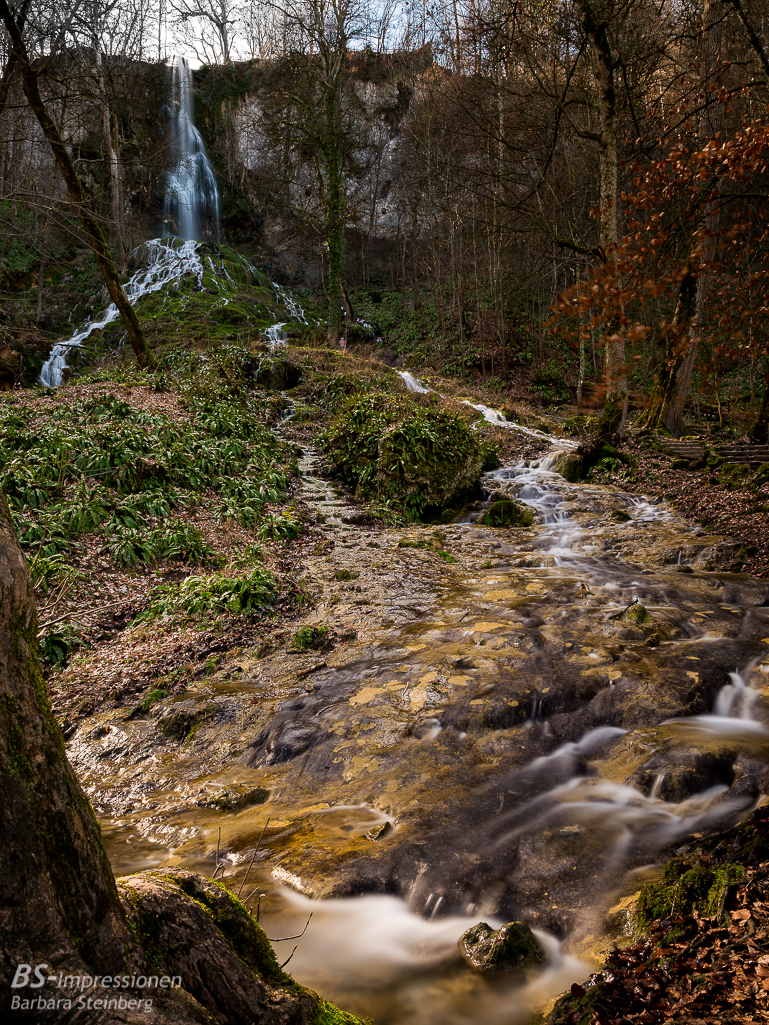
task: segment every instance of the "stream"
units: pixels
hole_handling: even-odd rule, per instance
[[[767,582],[728,572],[729,544],[681,520],[668,507],[595,485],[568,483],[552,470],[556,452],[485,475],[488,498],[515,497],[535,510],[533,527],[502,529],[465,522],[442,527],[359,527],[349,522],[353,508],[322,478],[314,452],[308,447],[300,465],[306,502],[319,514],[303,563],[320,596],[307,624],[334,623],[338,640],[333,650],[294,652],[285,638],[269,649],[233,652],[185,694],[128,719],[123,708],[94,714],[69,743],[69,756],[102,822],[105,844],[117,875],[173,863],[219,877],[257,909],[270,938],[301,936],[275,944],[297,980],[379,1025],[501,1025],[518,1021],[587,975],[601,946],[623,930],[629,899],[655,873],[661,849],[704,829],[731,824],[762,799],[766,785],[769,618]],[[457,940],[481,919],[496,927],[513,918],[531,923],[548,956],[544,966],[523,978],[490,978],[474,973],[457,955]]]

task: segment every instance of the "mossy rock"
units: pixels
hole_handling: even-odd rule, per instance
[[[201,706],[195,702],[185,701],[176,703],[162,711],[157,724],[159,732],[170,739],[183,740],[190,736],[204,720],[212,718],[218,710],[217,706]]]
[[[291,647],[289,650],[296,652],[310,650],[314,650],[321,651],[330,650],[333,645],[329,636],[329,629],[325,626],[303,626],[292,636]]]
[[[614,509],[610,515],[611,519],[619,523],[629,522],[632,518],[625,510],[619,509]]]
[[[484,514],[478,518],[478,522],[488,526],[504,527],[509,526],[529,526],[533,523],[534,515],[532,509],[510,499],[504,499],[493,502]]]
[[[494,931],[487,923],[481,922],[464,933],[459,942],[460,953],[472,968],[480,972],[519,972],[542,963],[545,959],[545,954],[528,925],[523,922],[511,922]]]
[[[650,626],[653,622],[653,618],[646,608],[639,602],[633,602],[623,613],[621,617],[638,626]]]
[[[364,395],[354,395],[323,436],[323,443],[338,473],[354,488],[359,499],[373,498],[400,506],[411,519],[418,519],[429,510],[440,510],[451,504],[460,503],[469,491],[478,487],[483,460],[480,443],[465,419],[458,415],[429,407],[428,397],[401,396],[370,392]]]
[[[655,920],[663,920],[672,916],[690,916],[695,910],[702,917],[712,918],[721,916],[728,888],[743,878],[744,872],[741,866],[728,863],[713,869],[700,865],[691,866],[684,861],[672,860],[665,867],[663,880],[643,887],[637,901],[633,917],[638,929],[646,930]]]
[[[720,470],[719,479],[719,483],[731,489],[736,489],[745,486],[748,482],[752,472],[751,468],[748,464],[740,463],[724,463]]]
[[[187,870],[169,868],[127,877],[117,883],[131,931],[138,938],[154,974],[181,977],[181,987],[195,1002],[196,1020],[226,1021],[232,1025],[284,1025],[289,1021],[298,1025],[362,1025],[359,1020],[335,1007],[296,982],[282,970],[266,934],[243,904],[223,886]]]
[[[691,462],[689,458],[682,456],[677,456],[672,461],[671,465],[673,469],[679,469],[683,470],[690,469],[691,465]]]
[[[769,463],[763,463],[758,469],[754,475],[751,484],[753,490],[757,490],[765,484],[769,483]]]
[[[561,452],[556,458],[553,469],[568,481],[573,483],[581,480],[585,477],[583,456],[578,452]]]
[[[239,811],[252,806],[264,803],[270,795],[270,791],[260,786],[255,787],[228,786],[197,803],[199,807],[209,807],[224,811]]]

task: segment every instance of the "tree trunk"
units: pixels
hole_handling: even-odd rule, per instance
[[[680,378],[686,372],[690,375],[696,349],[693,336],[696,331],[696,317],[700,293],[700,280],[690,258],[680,285],[673,319],[666,344],[661,366],[650,405],[639,421],[641,427],[656,430],[662,427],[674,433],[677,404],[676,397],[680,392]]]
[[[101,272],[110,296],[120,313],[131,345],[140,366],[145,367],[153,366],[153,359],[136,314],[121,285],[100,226],[88,208],[88,198],[66,146],[40,95],[36,74],[31,65],[19,28],[8,7],[6,0],[0,0],[0,15],[10,36],[13,49],[22,77],[24,91],[29,105],[35,115],[50,146]]]
[[[111,115],[103,69],[103,59],[97,40],[93,40],[96,51],[96,56],[98,84],[102,108],[102,125],[107,157],[111,205],[111,213],[119,267],[121,271],[125,270],[126,264],[126,256],[121,227],[122,220],[120,206],[119,175],[117,155],[112,140]]]
[[[761,402],[758,411],[749,431],[749,438],[752,443],[757,444],[764,444],[769,442],[769,361],[767,361],[767,369],[764,378],[764,384]]]
[[[609,16],[590,0],[580,0],[579,7],[583,31],[591,43],[596,62],[595,75],[598,88],[598,100],[600,124],[599,159],[600,193],[600,215],[599,244],[603,259],[607,264],[615,260],[618,237],[617,195],[618,185],[617,102],[615,84],[615,62],[609,38]],[[621,409],[620,426],[624,421],[627,409],[627,372],[625,343],[619,332],[619,320],[614,318],[605,326],[604,335],[605,418],[606,424],[616,425],[617,417],[613,407]]]
[[[690,322],[688,334],[689,344],[682,354],[673,389],[663,402],[660,420],[671,433],[680,434],[683,426],[683,414],[699,344],[700,327],[704,314],[711,266],[716,254],[716,234],[719,218],[719,208],[717,202],[712,201],[707,204],[704,221],[705,236],[702,242],[702,252],[699,259],[701,264],[697,275],[696,306]],[[720,60],[722,37],[722,0],[705,0],[703,11],[702,60],[703,92],[710,87],[709,78]],[[721,103],[716,103],[702,114],[699,125],[699,139],[703,145],[709,140],[718,136],[723,122],[723,107]]]
[[[88,969],[115,976],[128,967],[136,951],[101,842],[100,830],[90,806],[66,760],[63,739],[48,702],[38,656],[36,610],[27,566],[14,535],[9,507],[0,492],[0,738],[0,827],[3,839],[0,849],[0,902],[4,909],[2,932],[3,955],[0,970],[6,994],[17,965],[46,963],[70,972]]]

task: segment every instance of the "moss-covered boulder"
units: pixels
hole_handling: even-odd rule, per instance
[[[477,521],[485,525],[501,527],[510,526],[529,526],[533,523],[534,515],[532,509],[511,499],[501,499],[493,502]]]
[[[528,925],[523,922],[511,922],[494,931],[487,923],[481,922],[465,932],[459,941],[460,953],[472,968],[481,972],[518,972],[542,963],[545,959],[545,954]]]
[[[198,807],[210,807],[224,811],[239,811],[251,806],[264,803],[270,795],[270,791],[262,786],[252,787],[245,785],[229,785],[198,802]]]
[[[392,502],[401,506],[411,518],[417,519],[428,509],[439,509],[459,500],[463,494],[478,486],[483,460],[481,446],[466,420],[460,416],[432,406],[410,396],[394,396],[374,392],[354,397],[336,418],[322,440],[336,470],[355,490],[358,498]]]
[[[583,455],[579,451],[559,452],[553,466],[554,471],[558,473],[570,482],[576,482],[584,478],[585,472]]]
[[[639,929],[648,929],[655,920],[665,919],[674,915],[687,916],[696,913],[705,918],[717,918],[722,915],[728,888],[740,880],[745,873],[741,865],[726,864],[712,869],[701,864],[693,865],[675,858],[666,864],[662,880],[643,887],[636,903],[634,919]]]
[[[638,626],[649,626],[653,623],[653,618],[646,608],[640,602],[635,601],[625,609],[622,614],[622,618]]]
[[[743,463],[724,463],[720,470],[719,477],[719,483],[731,489],[737,489],[747,486],[752,475],[751,467],[747,464]]]
[[[358,1025],[358,1020],[323,1001],[316,993],[301,986],[281,969],[267,936],[244,906],[222,885],[185,870],[171,869],[123,878],[119,883],[119,891],[132,932],[137,936],[157,976],[180,980],[179,988],[210,1013],[213,1021],[232,1025],[258,1022],[262,1025],[287,1025],[288,1021],[303,1025],[332,1022],[336,1025]]]

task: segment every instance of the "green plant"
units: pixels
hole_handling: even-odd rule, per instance
[[[299,651],[310,649],[321,650],[329,646],[329,632],[327,626],[312,627],[308,626],[304,626],[293,635],[291,643],[292,648]]]
[[[334,574],[334,578],[339,581],[344,581],[357,579],[359,575],[358,571],[343,569],[337,569]]]
[[[147,609],[139,616],[138,620],[148,620],[164,615],[179,617],[207,617],[228,614],[254,616],[262,613],[275,602],[278,590],[277,579],[268,571],[258,566],[250,574],[240,577],[233,577],[217,574],[206,576],[191,576],[177,584],[164,585],[156,591]]]
[[[80,647],[81,639],[74,625],[70,623],[60,623],[44,632],[40,640],[40,650],[45,662],[54,667],[63,665],[73,651]]]
[[[167,690],[158,688],[152,690],[144,697],[139,706],[140,710],[145,713],[157,702],[167,696]]]

